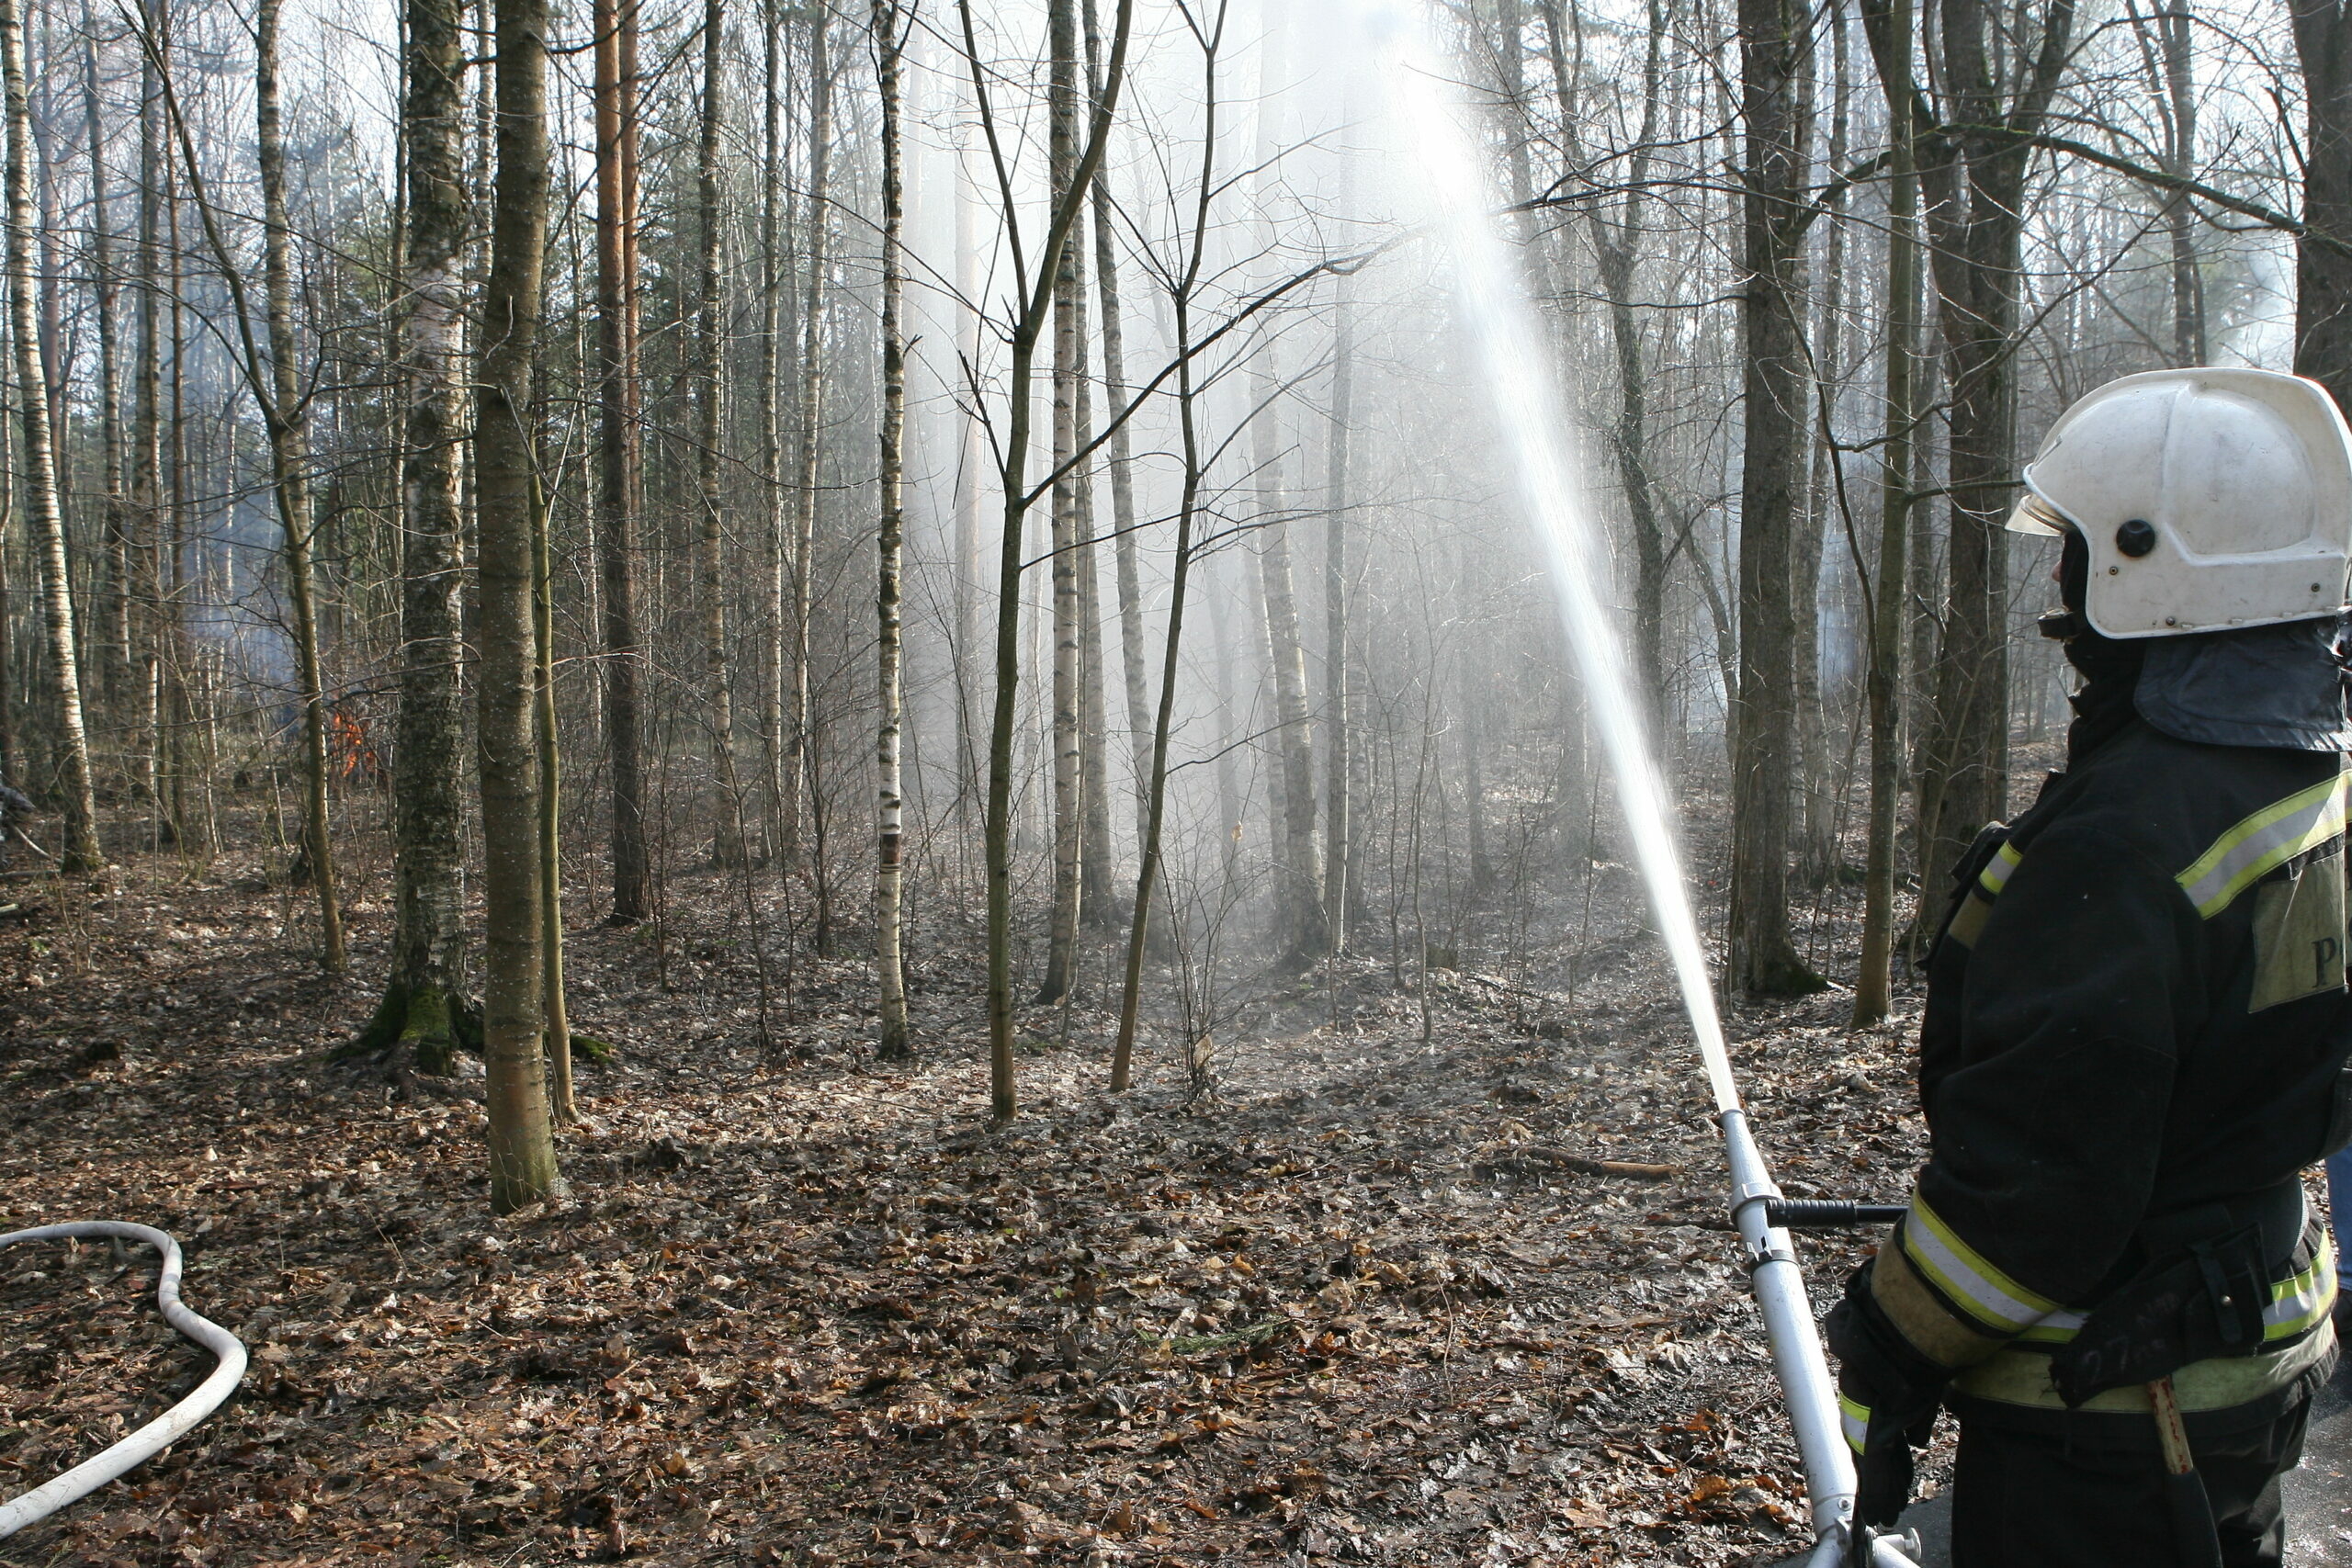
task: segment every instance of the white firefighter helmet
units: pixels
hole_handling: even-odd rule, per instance
[[[2022,472],[2026,492],[2007,523],[2017,532],[2052,534],[2070,526],[2084,536],[2090,562],[2085,612],[2093,628],[2112,638],[2134,638],[2262,626],[2335,614],[2344,606],[2352,539],[2352,434],[2328,391],[2309,378],[2255,369],[2203,367],[2155,371],[2114,379],[2077,400],[2052,427],[2035,460]]]

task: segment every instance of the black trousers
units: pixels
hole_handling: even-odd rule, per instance
[[[1952,1568],[2175,1568],[2181,1562],[2160,1459],[2153,1444],[2110,1443],[1963,1418],[1955,1473],[1952,1522]],[[2285,1550],[2279,1478],[2300,1461],[2310,1409],[2309,1397],[2298,1397],[2276,1420],[2225,1436],[2192,1437],[2192,1449],[2215,1517],[2225,1568],[2278,1568]],[[2139,1418],[2095,1416],[2096,1422]]]

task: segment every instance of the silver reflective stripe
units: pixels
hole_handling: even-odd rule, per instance
[[[2346,825],[2346,777],[2340,774],[2254,813],[2223,834],[2195,863],[2178,874],[2177,880],[2202,917],[2210,919],[2222,912],[2245,889],[2270,871],[2344,833]]]
[[[1916,1194],[1902,1232],[1904,1246],[1908,1259],[1950,1298],[1984,1324],[2004,1334],[2016,1334],[2058,1308],[2059,1303],[2025,1289],[1961,1239],[1923,1200]]]
[[[2086,1314],[2070,1309],[2061,1309],[2048,1314],[2027,1327],[2020,1337],[2027,1340],[2041,1343],[2061,1343],[2073,1339],[2086,1320]]]
[[[2013,844],[2004,843],[1998,852],[1988,863],[1979,877],[1979,883],[1987,894],[1997,897],[2021,860],[2021,852]]]

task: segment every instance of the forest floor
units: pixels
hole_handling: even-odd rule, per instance
[[[978,974],[944,957],[917,970],[924,1057],[910,1068],[873,1061],[864,964],[804,963],[771,1048],[761,1047],[748,962],[723,925],[673,928],[661,967],[643,931],[579,929],[569,945],[576,1024],[618,1047],[581,1075],[582,1121],[561,1136],[569,1197],[503,1219],[486,1212],[477,1077],[400,1081],[328,1055],[368,1014],[385,936],[381,909],[357,911],[353,979],[323,978],[285,938],[286,896],[229,860],[198,881],[142,863],[92,901],[22,883],[0,930],[0,1224],[108,1216],[162,1225],[188,1249],[187,1301],[254,1347],[253,1373],[230,1406],[155,1463],[0,1547],[4,1563],[566,1562],[1769,1564],[1804,1540],[1802,1482],[1723,1210],[1717,1142],[1686,1030],[1637,931],[1584,945],[1573,1002],[1530,964],[1512,986],[1476,972],[1434,974],[1427,1010],[1369,958],[1262,985],[1206,1099],[1159,1060],[1127,1097],[1103,1093],[1105,1015],[1074,1010],[1068,1043],[1023,1052],[1022,1118],[989,1130]],[[91,1453],[187,1389],[210,1364],[155,1317],[151,1260],[96,1246],[0,1254],[0,1495]],[[1900,1201],[1921,1146],[1908,1086],[1907,1017],[1858,1034],[1838,994],[1729,1020],[1758,1135],[1790,1192]],[[1860,1243],[1804,1243],[1815,1295],[1833,1293]],[[674,892],[676,908],[725,907],[717,885]]]

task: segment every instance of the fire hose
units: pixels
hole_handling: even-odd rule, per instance
[[[134,1224],[99,1221],[59,1224],[0,1234],[0,1249],[17,1243],[46,1240],[108,1238],[145,1242],[160,1252],[161,1265],[156,1290],[158,1308],[173,1328],[216,1357],[215,1369],[194,1391],[159,1416],[87,1461],[0,1505],[0,1539],[6,1538],[119,1477],[161,1451],[210,1416],[225,1401],[242,1379],[248,1361],[245,1347],[235,1336],[185,1306],[178,1296],[183,1258],[175,1239],[161,1230]]]

